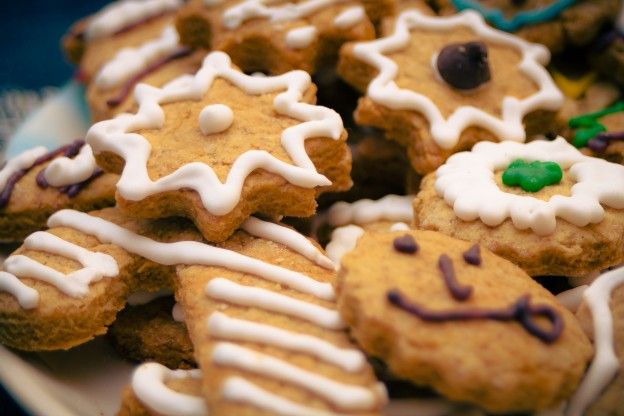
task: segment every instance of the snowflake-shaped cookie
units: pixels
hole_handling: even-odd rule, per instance
[[[367,96],[376,103],[394,110],[411,110],[422,114],[430,124],[430,134],[437,145],[444,149],[451,149],[457,144],[462,131],[472,126],[483,128],[491,132],[500,140],[524,141],[526,137],[523,121],[524,116],[535,110],[555,110],[561,105],[563,97],[543,66],[549,61],[550,54],[546,48],[537,44],[532,44],[512,35],[490,28],[478,13],[471,11],[466,11],[451,17],[429,17],[415,10],[408,10],[398,16],[393,34],[375,41],[358,43],[353,48],[353,53],[356,58],[375,68],[379,74],[368,84]],[[499,116],[467,103],[465,97],[473,93],[478,94],[480,89],[487,88],[488,84],[462,94],[464,105],[459,105],[446,116],[432,98],[413,89],[402,87],[396,83],[401,70],[399,65],[387,55],[406,49],[410,43],[414,41],[413,32],[433,33],[448,32],[450,37],[453,31],[467,31],[475,38],[488,44],[517,52],[521,58],[516,70],[524,77],[528,79],[528,85],[534,84],[536,91],[522,98],[507,96],[501,97]],[[434,63],[430,69],[441,88],[452,88],[441,80]],[[411,59],[435,63],[436,55],[431,56],[412,56]],[[500,76],[494,68],[492,78]]]
[[[342,121],[337,113],[327,108],[308,104],[311,85],[310,75],[302,71],[293,71],[276,77],[248,76],[232,67],[229,57],[221,52],[213,52],[205,58],[201,69],[194,76],[188,75],[175,79],[160,89],[140,83],[135,89],[135,98],[139,105],[138,114],[123,114],[114,119],[94,124],[87,134],[87,139],[100,159],[112,153],[126,161],[117,186],[118,199],[134,202],[158,195],[179,191],[194,190],[201,209],[216,217],[231,213],[239,204],[246,180],[255,172],[266,172],[280,177],[299,188],[314,189],[331,185],[330,179],[318,172],[306,149],[306,140],[312,138],[330,138],[334,140],[322,140],[324,146],[331,146],[333,155],[344,153],[344,143],[333,143],[344,138]],[[189,105],[178,106],[175,114],[166,113],[162,106],[172,106],[183,101]],[[258,207],[250,206],[246,213],[240,213],[234,228]],[[211,102],[213,96],[223,101]],[[183,210],[177,214],[189,214]],[[184,136],[193,136],[190,141]],[[324,153],[321,158],[329,157]],[[252,99],[259,101],[245,102]]]
[[[608,162],[604,160],[584,155],[562,138],[551,141],[538,140],[527,144],[508,142],[496,143],[482,142],[474,146],[472,151],[458,153],[452,156],[436,172],[435,190],[453,209],[458,218],[467,221],[480,220],[488,226],[497,226],[510,217],[514,226],[522,230],[530,228],[538,235],[549,235],[555,231],[557,216],[579,227],[601,222],[605,215],[603,205],[616,209],[624,209],[624,166]],[[557,163],[575,183],[571,188],[569,196],[556,194],[545,201],[534,196],[514,194],[501,189],[495,179],[495,172],[504,169],[517,158],[526,161],[551,161]]]

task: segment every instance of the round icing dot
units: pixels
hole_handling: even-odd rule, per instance
[[[286,44],[289,48],[294,49],[303,49],[307,47],[313,43],[317,36],[317,31],[316,27],[312,26],[303,26],[305,27],[296,28],[289,31],[286,35]]]
[[[441,77],[450,85],[455,88],[463,90],[468,90],[476,88],[490,80],[491,76],[488,61],[487,48],[485,44],[481,42],[469,42],[461,44],[450,44],[444,47],[438,55],[436,62],[437,69]]]
[[[548,161],[544,162],[540,161],[526,162],[521,159],[517,159],[510,164],[504,172],[502,176],[502,182],[506,185],[511,187],[516,186],[520,186],[524,191],[531,192],[536,192],[549,185],[557,184],[561,181],[563,174],[561,167],[557,163]]]
[[[203,134],[208,135],[222,132],[228,129],[233,124],[233,113],[230,107],[222,104],[212,104],[203,108],[199,116],[199,125]]]

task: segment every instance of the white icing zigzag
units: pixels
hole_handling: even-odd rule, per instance
[[[60,187],[77,183],[87,180],[93,173],[98,168],[90,146],[86,144],[81,147],[79,152],[73,159],[63,156],[53,159],[45,169],[44,176],[47,182],[51,185],[56,187]]]
[[[553,141],[536,140],[527,144],[508,142],[495,143],[489,142],[481,142],[475,145],[471,151],[454,154],[436,172],[437,178],[435,184],[436,191],[454,210],[457,217],[465,221],[472,221],[478,218],[487,226],[497,226],[510,217],[514,226],[519,229],[531,228],[538,235],[549,235],[555,231],[557,216],[579,227],[602,221],[604,217],[604,210],[601,204],[617,209],[624,209],[624,166],[608,162],[604,160],[583,155],[563,138],[560,137]],[[505,169],[514,159],[522,159],[526,161],[552,161],[560,165],[563,170],[569,169],[569,175],[576,182],[571,189],[571,196],[554,195],[547,202],[531,196],[524,196],[503,192],[494,180],[494,171]]]
[[[613,317],[609,305],[612,291],[617,287],[624,284],[624,266],[603,274],[590,285],[583,294],[584,301],[589,307],[591,312],[594,331],[595,356],[585,377],[566,408],[565,416],[582,416],[587,408],[615,376],[619,368],[620,364],[614,350]]]
[[[229,57],[221,52],[213,52],[206,57],[202,67],[195,76],[181,76],[159,89],[140,83],[135,90],[135,97],[140,106],[137,115],[124,114],[114,119],[96,123],[87,134],[87,141],[97,153],[105,151],[113,152],[125,159],[125,166],[116,189],[123,198],[134,201],[138,201],[157,193],[185,188],[197,191],[206,209],[214,215],[224,215],[231,211],[239,201],[242,187],[247,176],[257,168],[281,175],[292,184],[307,188],[330,185],[331,181],[317,172],[304,147],[305,139],[313,137],[330,137],[336,140],[340,138],[343,128],[341,117],[331,109],[299,102],[311,82],[310,75],[302,71],[294,71],[275,77],[252,77],[232,69]],[[223,78],[249,94],[263,94],[284,90],[274,99],[274,107],[277,113],[303,121],[301,123],[288,128],[282,132],[281,142],[294,164],[285,163],[265,151],[251,150],[240,155],[232,166],[225,183],[221,183],[212,168],[203,163],[197,162],[186,164],[170,174],[155,181],[149,178],[146,167],[151,147],[146,139],[133,130],[161,128],[165,122],[165,114],[159,104],[176,101],[200,99],[217,77]]]
[[[222,22],[225,27],[229,29],[234,29],[240,26],[244,21],[256,18],[266,18],[273,22],[280,22],[298,19],[308,16],[324,8],[345,0],[305,0],[297,3],[289,2],[272,7],[267,5],[275,0],[245,0],[236,5],[225,10],[222,17]]]
[[[107,6],[90,19],[86,29],[85,34],[88,39],[93,39],[112,35],[117,32],[129,26],[154,16],[167,12],[175,10],[183,4],[182,0],[125,0],[115,2]]]
[[[348,203],[343,201],[333,204],[328,211],[327,218],[328,223],[333,226],[340,226],[348,224],[366,224],[382,220],[387,221],[395,221],[411,223],[413,220],[413,210],[412,203],[414,199],[413,195],[400,196],[398,195],[387,195],[378,200],[363,199],[352,203]]]
[[[372,100],[392,109],[419,111],[429,120],[431,137],[442,148],[449,149],[455,146],[463,130],[470,126],[479,126],[491,131],[501,140],[525,141],[526,135],[522,122],[524,115],[536,109],[557,110],[561,105],[564,98],[543,66],[548,63],[550,56],[548,50],[541,45],[529,43],[515,36],[490,28],[479,14],[473,11],[466,11],[450,17],[428,17],[416,10],[410,10],[402,13],[397,20],[394,34],[374,41],[357,43],[352,51],[357,58],[375,67],[379,72],[369,85],[367,93]],[[436,105],[427,97],[411,90],[399,88],[394,82],[399,70],[395,62],[383,55],[405,48],[410,41],[410,31],[417,28],[432,31],[449,31],[457,27],[466,27],[473,31],[479,38],[518,50],[523,56],[518,68],[538,86],[538,92],[520,100],[514,97],[505,97],[503,101],[501,119],[472,106],[461,106],[446,120]]]
[[[10,177],[16,173],[23,169],[30,169],[37,160],[39,158],[47,153],[47,148],[40,146],[25,151],[13,158],[9,159],[0,171],[0,191],[4,189]]]

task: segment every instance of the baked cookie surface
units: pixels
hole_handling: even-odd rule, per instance
[[[343,256],[338,283],[339,307],[355,338],[365,351],[384,360],[395,374],[417,384],[431,386],[446,397],[476,404],[491,412],[525,411],[552,408],[571,395],[580,379],[591,356],[592,348],[573,315],[557,302],[555,298],[516,266],[483,248],[430,231],[407,230],[392,232],[367,232],[361,236],[355,249]]]

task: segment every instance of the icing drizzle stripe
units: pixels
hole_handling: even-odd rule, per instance
[[[413,210],[412,203],[414,199],[413,195],[400,196],[396,195],[387,195],[378,200],[363,199],[352,203],[341,201],[332,205],[328,211],[327,219],[330,226],[340,226],[348,224],[366,224],[383,220],[411,223],[413,219]]]
[[[275,7],[265,6],[266,0],[246,0],[225,10],[222,16],[222,24],[228,29],[235,29],[247,20],[255,18],[267,18],[272,22],[281,22],[303,18],[317,12],[326,7],[333,5],[342,0],[306,0],[296,3],[291,2]]]
[[[326,256],[307,238],[296,231],[285,226],[261,220],[254,217],[249,217],[240,227],[245,231],[254,236],[270,240],[283,245],[300,254],[320,266],[333,271],[334,266],[333,262]]]
[[[591,312],[594,331],[595,356],[583,380],[569,403],[565,413],[566,416],[582,416],[587,408],[598,396],[616,374],[619,368],[619,361],[614,349],[613,316],[609,306],[612,291],[617,287],[624,284],[624,266],[603,274],[599,277],[584,291],[583,296],[584,301],[588,306]]]
[[[240,305],[259,308],[274,312],[280,313],[308,321],[325,328],[334,330],[345,329],[345,324],[337,311],[265,289],[251,286],[241,285],[230,280],[218,277],[211,280],[206,286],[206,293],[212,298]]]
[[[213,347],[212,358],[217,365],[225,365],[269,377],[275,378],[303,388],[321,396],[339,408],[353,410],[365,410],[373,408],[379,399],[371,389],[337,382],[331,379],[295,366],[285,361],[235,344],[224,342],[219,342]]]
[[[358,349],[346,349],[340,348],[318,337],[305,334],[301,334],[269,325],[230,317],[220,312],[214,312],[207,320],[210,336],[235,341],[255,342],[274,346],[311,355],[341,368],[346,371],[353,372],[361,370],[367,361],[364,356]]]
[[[208,416],[208,410],[203,398],[177,392],[169,388],[165,383],[169,379],[183,379],[187,378],[196,379],[201,379],[202,375],[201,370],[171,370],[164,366],[157,363],[144,363],[136,368],[133,374],[131,384],[133,391],[139,400],[152,410],[160,414],[170,416]]]

